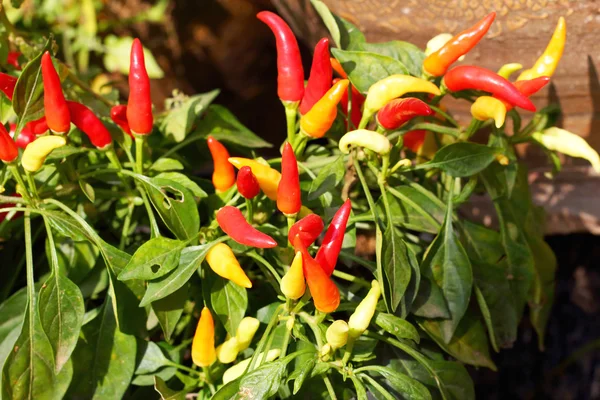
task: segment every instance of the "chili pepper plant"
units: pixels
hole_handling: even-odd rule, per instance
[[[0,133],[0,275],[0,337],[1,395],[2,399],[119,398],[287,398],[470,399],[475,396],[469,368],[495,368],[494,355],[515,342],[521,320],[528,317],[543,350],[546,323],[552,308],[556,259],[543,237],[544,212],[531,201],[526,170],[515,149],[524,142],[546,151],[557,173],[561,168],[556,152],[587,159],[599,170],[598,154],[576,135],[552,126],[560,111],[553,105],[537,110],[529,97],[547,84],[561,56],[567,34],[563,18],[538,62],[514,81],[510,76],[523,67],[511,62],[496,72],[470,64],[469,49],[482,45],[496,13],[455,36],[445,34],[432,39],[425,51],[407,42],[369,43],[359,29],[313,0],[331,36],[318,41],[309,74],[304,73],[297,40],[287,23],[274,13],[262,12],[256,16],[273,31],[278,60],[278,93],[287,122],[277,143],[267,143],[216,102],[218,91],[188,96],[177,92],[161,112],[151,98],[152,83],[146,67],[149,53],[138,39],[131,41],[127,96],[90,89],[93,75],[61,60],[62,49],[52,36],[33,41],[14,30],[2,41],[2,101]],[[498,221],[496,228],[465,218],[462,210],[475,195],[489,198]],[[470,124],[459,124],[443,103],[448,96],[472,103]],[[262,150],[275,145],[282,157],[262,158]]]

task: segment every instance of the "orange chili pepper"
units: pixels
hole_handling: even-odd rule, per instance
[[[201,367],[209,367],[217,358],[215,346],[214,329],[214,323],[212,315],[210,311],[207,307],[204,307],[201,314],[192,343],[192,359],[195,364]]]
[[[337,106],[347,89],[349,81],[345,79],[339,81],[335,84],[327,92],[306,114],[301,117],[300,126],[302,132],[308,136],[315,138],[322,138],[332,125],[337,115]]]
[[[229,162],[229,154],[226,148],[218,140],[211,136],[209,136],[207,142],[214,164],[214,171],[212,177],[213,184],[217,192],[223,192],[227,190],[235,184],[235,171],[233,167]]]

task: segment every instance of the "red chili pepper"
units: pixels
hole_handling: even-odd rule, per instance
[[[112,138],[109,132],[99,118],[95,115],[91,109],[80,103],[72,101],[67,101],[72,121],[76,127],[86,134],[93,145],[99,149],[103,149],[112,144]]]
[[[235,171],[233,166],[228,160],[230,156],[225,146],[212,136],[208,136],[207,143],[213,160],[214,170],[212,177],[212,181],[215,188],[219,192],[223,192],[232,187],[235,183]]]
[[[29,130],[28,123],[21,131],[18,136],[15,142],[18,148],[25,149],[27,145],[36,139],[36,136],[30,128]],[[14,135],[16,131],[16,124],[12,122],[9,126],[10,128],[9,134],[14,140]]]
[[[129,124],[127,120],[127,105],[116,105],[111,108],[111,112],[110,114],[111,118],[115,124],[121,128],[126,134],[133,138]]]
[[[151,133],[153,126],[152,103],[150,89],[150,80],[145,65],[143,47],[139,39],[136,38],[133,42],[130,55],[129,88],[130,89],[126,113],[128,124],[132,132],[141,135],[146,135]]]
[[[18,150],[17,145],[10,135],[7,131],[3,124],[0,124],[0,159],[6,163],[10,163],[14,161],[18,156]]]
[[[247,199],[252,199],[260,193],[260,187],[258,181],[249,166],[243,166],[238,172],[236,181],[237,185],[237,189],[242,196]]]
[[[300,210],[302,205],[299,178],[298,166],[294,151],[290,143],[286,142],[283,148],[281,165],[282,167],[282,172],[281,179],[278,186],[277,199],[277,206],[280,211],[286,215],[296,215]]]
[[[15,69],[20,70],[21,70],[18,60],[21,54],[21,53],[16,51],[12,51],[8,53],[7,60],[7,64],[12,65]]]
[[[494,72],[480,67],[472,66],[458,66],[449,71],[444,77],[444,83],[448,89],[455,92],[469,89],[480,90],[491,93],[492,95],[513,105],[531,111],[536,111],[534,104],[511,83],[507,80]]]
[[[277,242],[270,236],[257,230],[248,223],[240,210],[232,206],[225,206],[216,213],[216,218],[219,225],[223,231],[238,243],[248,246],[259,248],[272,248],[277,246]]]
[[[333,70],[343,79],[348,79],[348,75],[347,74],[344,70],[340,62],[335,58],[331,57],[330,60],[330,66],[331,64]]]
[[[403,142],[403,146],[409,149],[415,153],[417,153],[425,141],[425,137],[427,132],[426,130],[414,130],[407,132],[402,136]]]
[[[485,35],[496,17],[496,13],[492,12],[470,28],[457,34],[438,50],[431,54],[424,60],[423,67],[429,74],[437,77],[445,74],[449,67],[461,57],[470,51]]]
[[[327,275],[330,276],[333,272],[337,263],[337,260],[342,247],[347,224],[351,211],[351,203],[349,198],[338,210],[334,216],[326,232],[323,242],[316,255],[316,261],[320,264]]]
[[[388,130],[393,130],[398,128],[413,118],[420,116],[428,116],[433,114],[433,111],[426,103],[419,99],[415,98],[400,98],[391,101],[378,111],[377,120],[382,127]]]
[[[315,47],[310,74],[303,98],[300,104],[299,110],[301,114],[307,113],[318,100],[322,98],[325,93],[329,90],[332,84],[332,67],[329,58],[329,41],[326,37],[319,41]]]
[[[537,92],[547,85],[550,80],[550,78],[546,76],[542,76],[529,80],[523,80],[514,82],[514,86],[525,96],[529,97]],[[504,101],[507,111],[512,110],[513,106],[505,101]]]
[[[69,130],[71,121],[68,107],[62,90],[60,78],[54,67],[50,53],[47,50],[42,57],[41,66],[44,90],[44,107],[46,119],[49,127],[53,132],[60,134],[66,134]]]
[[[272,31],[276,38],[278,74],[278,95],[281,101],[295,103],[301,101],[304,93],[304,75],[301,57],[297,41],[295,36],[290,27],[277,15],[268,11],[262,11],[257,14],[257,18],[266,24]]]
[[[323,270],[322,265],[310,256],[306,248],[302,245],[302,241],[298,235],[294,240],[294,249],[302,253],[303,270],[307,285],[308,285],[315,304],[315,308],[320,311],[326,313],[330,313],[336,310],[340,303],[340,294],[339,290],[327,273]]]
[[[12,76],[5,73],[0,73],[0,90],[12,101],[14,93],[14,89],[18,79],[17,78]]]
[[[303,246],[307,247],[314,243],[321,233],[324,227],[323,221],[321,217],[315,214],[309,214],[292,225],[288,234],[288,239],[291,244],[293,244],[294,239],[297,235]]]
[[[28,122],[25,126],[24,129],[30,129],[37,137],[37,135],[41,135],[47,132],[49,128],[47,122],[46,117],[44,116],[40,118],[40,119]]]
[[[366,98],[358,91],[355,86],[351,85],[352,97],[351,121],[355,128],[359,125],[360,121],[362,118],[362,107]],[[340,102],[342,112],[346,117],[348,113],[349,100],[348,95],[348,91],[346,90],[341,99]],[[333,84],[334,84],[341,80],[340,78],[333,79]],[[351,128],[347,126],[348,130]]]

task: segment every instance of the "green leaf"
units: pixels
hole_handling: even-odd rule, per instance
[[[399,61],[409,70],[410,74],[417,77],[421,77],[422,73],[422,67],[425,56],[424,52],[416,46],[410,43],[402,41],[389,41],[391,42],[379,43],[364,43],[362,49],[371,52],[390,57]]]
[[[173,293],[161,299],[155,301],[151,303],[153,310],[157,317],[167,341],[169,341],[183,312],[183,309],[187,300],[188,294],[188,287],[185,285]]]
[[[179,170],[183,170],[184,168],[183,164],[179,161],[171,158],[160,158],[153,163],[150,169],[154,171],[161,172]]]
[[[399,398],[415,400],[426,400],[431,399],[431,395],[428,389],[418,381],[406,375],[388,367],[382,366],[372,365],[365,368],[365,370],[376,372],[384,377],[389,385],[395,392],[396,398]]]
[[[475,399],[475,392],[472,380],[466,368],[461,364],[456,362],[437,360],[429,362],[430,368],[432,368],[438,379],[438,387],[448,400],[468,400]]]
[[[340,29],[334,15],[329,9],[322,1],[318,0],[310,0],[313,6],[320,16],[329,31],[332,38],[337,46],[341,48],[341,36]]]
[[[198,123],[190,137],[200,137],[204,138],[210,135],[217,139],[226,143],[230,143],[245,148],[267,148],[273,146],[261,138],[247,128],[227,109],[221,105],[211,104],[203,117]]]
[[[16,328],[20,328],[23,322],[27,304],[27,288],[25,287],[15,293],[1,304],[0,305],[0,343]],[[0,358],[0,367],[2,364],[3,358]]]
[[[161,237],[157,237],[151,239],[138,248],[125,268],[119,274],[118,279],[123,281],[131,279],[151,280],[161,277],[165,275],[178,266],[181,252],[186,246],[186,242]]]
[[[177,290],[187,283],[192,275],[200,266],[210,248],[218,242],[207,243],[207,244],[185,248],[181,254],[178,267],[170,272],[166,275],[158,279],[149,282],[146,292],[140,303],[141,308],[157,300],[164,298]]]
[[[138,346],[138,352],[141,353],[141,359],[137,365],[134,373],[137,375],[148,374],[154,372],[160,368],[169,365],[170,361],[163,353],[159,346],[155,343],[151,341],[146,341],[139,339],[137,340]]]
[[[496,366],[490,357],[487,336],[483,325],[480,320],[470,313],[466,313],[460,322],[450,342],[446,344],[442,336],[442,325],[439,321],[422,319],[418,321],[420,327],[446,352],[458,360],[467,364],[489,368],[496,372]]]
[[[254,399],[267,399],[276,394],[278,390],[284,375],[288,361],[284,358],[271,362],[265,363],[258,368],[242,376],[239,386],[238,393],[243,393],[247,398]]]
[[[447,213],[441,230],[428,249],[425,258],[421,267],[424,274],[431,278],[435,284],[441,288],[447,303],[450,313],[450,319],[440,322],[442,334],[445,343],[449,343],[455,330],[466,311],[471,294],[473,278],[470,261],[464,249],[457,238],[452,225],[453,208],[452,203],[452,196],[448,196]],[[449,190],[451,194],[454,184],[454,180]]]
[[[239,389],[240,379],[235,380],[230,382],[223,386],[212,396],[211,400],[235,400],[237,397]]]
[[[39,291],[39,312],[42,326],[54,351],[55,364],[55,370],[58,374],[70,357],[77,343],[82,324],[85,311],[83,297],[78,286],[66,277],[53,272]]]
[[[411,312],[418,316],[429,318],[440,318],[449,319],[451,315],[443,293],[441,288],[436,284],[427,276],[422,276],[421,281],[417,295],[412,305]]]
[[[200,220],[196,203],[194,199],[194,195],[186,188],[177,182],[162,178],[151,178],[143,177],[142,180],[150,198],[151,202],[165,224],[178,239],[184,240],[193,238],[197,235],[200,225]]]
[[[78,182],[81,189],[81,190],[88,199],[90,202],[94,203],[95,201],[95,192],[93,186],[81,179],[79,179]]]
[[[454,177],[467,177],[480,172],[493,162],[499,149],[483,145],[467,142],[456,142],[443,147],[435,154],[433,159],[429,162],[419,165],[416,169],[431,168],[439,168]]]
[[[344,163],[344,157],[340,156],[333,162],[327,165],[320,170],[316,178],[312,182],[308,194],[308,200],[311,201],[317,199],[324,194],[331,191],[341,183],[345,174],[346,170]]]
[[[411,187],[402,185],[395,187],[389,191],[387,196],[391,211],[393,224],[402,226],[407,229],[422,232],[437,233],[444,219],[445,209],[417,190]],[[383,212],[383,196],[377,202],[378,211]]]
[[[208,197],[208,194],[196,183],[182,173],[174,172],[164,172],[157,175],[156,174],[156,178],[167,179],[178,183],[183,186],[194,194],[194,196],[202,199]]]
[[[220,93],[219,89],[208,92],[188,97],[182,102],[177,102],[177,106],[171,108],[165,118],[160,122],[160,129],[167,138],[171,138],[178,143],[182,142],[193,129],[196,122],[218,95]]]
[[[175,391],[169,388],[164,380],[157,376],[154,376],[154,386],[155,390],[159,393],[162,400],[184,400],[186,397],[186,391]]]
[[[339,61],[344,69],[347,73],[352,84],[361,92],[366,93],[371,85],[391,75],[398,74],[409,74],[408,69],[399,61],[387,56],[365,51],[348,51],[332,48],[332,53]]]
[[[374,321],[376,325],[383,329],[383,330],[400,339],[410,339],[417,343],[420,343],[420,337],[418,332],[414,326],[409,322],[392,314],[380,312],[376,312]]]
[[[399,305],[402,298],[410,281],[411,272],[411,262],[415,261],[410,258],[408,254],[408,248],[392,224],[389,222],[381,237],[381,241],[378,247],[381,247],[380,256],[376,259],[381,268],[377,268],[382,272],[383,291],[383,297],[388,311],[393,313]]]
[[[299,368],[294,371],[292,375],[294,380],[293,394],[296,395],[306,380],[311,377],[311,374],[316,364],[317,360],[315,357],[310,357],[305,362],[301,364]],[[291,375],[289,379],[292,379]]]
[[[231,336],[235,336],[237,328],[240,322],[244,317],[248,303],[248,298],[246,289],[228,280],[220,278],[215,280],[211,288],[210,296],[213,310],[227,331]]]
[[[127,75],[129,74],[129,62],[131,49],[133,42],[133,37],[118,37],[114,35],[107,35],[104,40],[104,44],[103,48],[105,52],[103,61],[106,68],[109,72],[118,72]],[[164,73],[149,50],[144,47],[144,56],[146,71],[151,79],[160,79],[164,77]]]
[[[101,314],[82,328],[82,336],[72,356],[73,364],[76,375],[73,380],[73,384],[69,389],[68,398],[105,399],[121,399],[127,390],[135,369],[136,355],[136,340],[134,336],[128,335],[119,331],[113,309],[111,296],[107,295]]]

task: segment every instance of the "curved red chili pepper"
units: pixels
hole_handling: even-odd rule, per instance
[[[0,124],[0,160],[9,163],[13,162],[18,156],[18,150],[17,145],[10,135],[7,131],[3,124]]]
[[[417,153],[423,144],[424,142],[427,131],[425,130],[412,130],[407,132],[402,136],[403,142],[403,146],[409,149],[415,153]]]
[[[15,142],[18,148],[25,149],[27,145],[36,139],[36,136],[33,131],[29,127],[28,123],[21,131],[18,136]],[[16,124],[12,122],[9,126],[10,130],[9,131],[10,136],[14,139],[14,135],[16,131]]]
[[[433,114],[433,110],[426,103],[419,99],[415,98],[400,98],[391,101],[378,111],[377,120],[382,127],[388,130],[392,130],[398,128],[413,118],[420,116],[428,116]]]
[[[110,116],[113,122],[123,130],[128,135],[133,138],[129,124],[127,120],[127,105],[116,105],[111,108]]]
[[[359,124],[362,117],[362,107],[366,98],[358,90],[354,85],[351,85],[352,96],[351,98],[352,100],[351,121],[355,129]],[[340,101],[341,109],[343,114],[347,116],[348,112],[349,100],[348,91],[345,91]],[[340,78],[337,78],[332,81],[334,84],[341,80]],[[349,125],[347,128],[350,129]]]
[[[18,60],[21,54],[21,53],[16,51],[12,51],[8,53],[7,60],[7,64],[11,65],[12,66],[17,70],[21,70],[21,66],[19,64]]]
[[[268,11],[262,11],[257,14],[257,18],[263,22],[271,29],[274,34],[276,39],[278,75],[278,95],[281,100],[287,102],[297,102],[301,101],[304,93],[304,74],[300,52],[296,38],[290,27],[277,15]]]
[[[47,51],[42,55],[41,68],[43,80],[44,92],[44,109],[48,126],[54,133],[64,134],[69,131],[71,121],[68,107],[62,90],[60,78],[54,67],[50,53]]]
[[[316,310],[326,313],[330,313],[336,310],[340,303],[340,294],[339,289],[322,267],[315,259],[311,257],[306,248],[302,245],[302,241],[298,235],[294,240],[294,249],[302,253],[302,259],[304,276],[314,302]]]
[[[294,238],[298,236],[303,246],[307,247],[314,243],[321,233],[324,227],[323,221],[321,217],[315,214],[309,214],[292,225],[288,234],[288,239],[291,245],[293,244]]]
[[[511,83],[507,80],[494,72],[477,66],[459,66],[450,70],[444,77],[444,82],[447,88],[454,92],[471,89],[484,91],[490,93],[499,99],[506,101],[511,104],[530,111],[536,111],[534,104]]]
[[[24,129],[26,128],[30,130],[33,134],[37,135],[41,135],[47,132],[49,128],[47,122],[46,117],[44,116],[40,118],[40,119],[28,122],[25,126]]]
[[[240,210],[232,206],[225,206],[216,213],[217,221],[222,230],[236,242],[244,245],[259,248],[272,248],[277,246],[277,242],[270,236],[257,230],[248,223]]]
[[[461,57],[469,52],[485,35],[496,17],[496,13],[492,12],[468,29],[457,34],[438,50],[428,56],[423,63],[423,68],[430,74],[437,77],[445,74],[449,67]]]
[[[316,255],[316,261],[320,264],[327,275],[330,276],[333,272],[336,266],[339,254],[341,250],[343,242],[348,219],[349,219],[351,211],[351,203],[349,198],[338,210],[334,216],[326,232],[323,242]]]
[[[130,55],[129,88],[130,89],[126,113],[128,124],[132,132],[141,135],[146,135],[151,133],[153,126],[152,103],[150,89],[150,80],[146,70],[144,56],[143,47],[139,39],[136,38],[133,42]]]
[[[529,80],[525,80],[517,81],[513,83],[516,88],[525,96],[529,97],[537,92],[547,85],[550,80],[550,78],[546,76],[542,76]],[[512,110],[513,106],[505,101],[504,101],[507,111]]]
[[[230,156],[225,146],[212,136],[208,136],[207,142],[213,161],[214,169],[212,177],[212,181],[215,188],[218,192],[223,192],[232,187],[235,183],[235,171],[233,166],[228,160]]]
[[[312,107],[332,86],[332,67],[330,62],[329,47],[329,41],[326,37],[319,41],[315,47],[312,65],[307,85],[301,102],[299,108],[301,114],[307,113]]]
[[[99,118],[95,115],[91,109],[80,103],[72,101],[67,101],[72,121],[75,126],[88,136],[91,143],[98,149],[102,149],[112,144],[112,138],[109,132]]]
[[[18,79],[17,78],[12,76],[5,73],[0,73],[0,91],[1,91],[12,101],[14,93],[14,89]]]
[[[243,166],[238,172],[236,180],[238,192],[245,198],[248,199],[252,199],[260,193],[260,187],[258,181],[249,166]]]
[[[287,215],[296,215],[300,210],[302,205],[301,200],[301,195],[299,179],[298,164],[292,147],[289,142],[286,142],[283,148],[281,165],[282,167],[282,172],[281,179],[278,186],[277,197],[277,206],[280,211]]]

